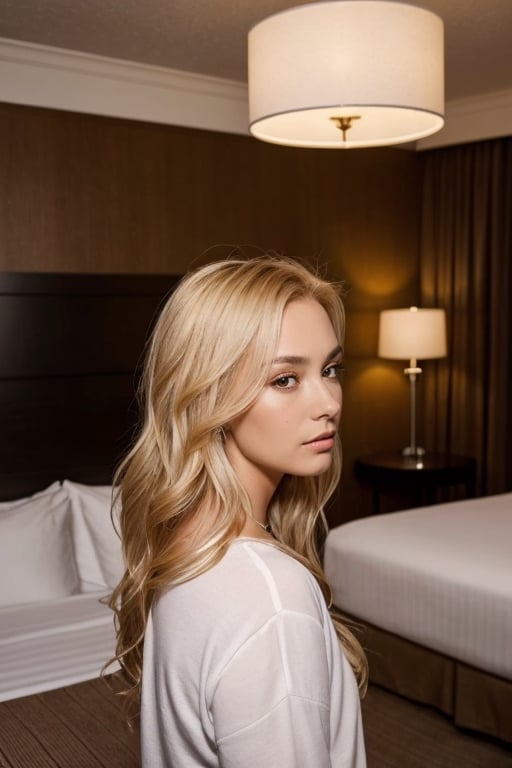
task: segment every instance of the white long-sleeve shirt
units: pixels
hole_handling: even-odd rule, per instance
[[[301,564],[268,542],[242,538],[235,541],[219,563],[195,579],[168,590],[155,602],[147,626],[144,647],[141,722],[142,766],[149,768],[362,768],[366,766],[358,691],[354,675],[342,651],[317,582]]]

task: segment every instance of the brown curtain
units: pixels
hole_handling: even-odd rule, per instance
[[[447,310],[448,358],[425,366],[424,389],[426,415],[425,433],[429,444],[439,450],[476,456],[478,463],[478,493],[484,495],[512,490],[512,137],[432,151],[426,154],[421,244],[421,293],[423,306],[443,307]]]

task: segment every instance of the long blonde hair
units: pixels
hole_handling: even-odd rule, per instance
[[[344,311],[338,287],[314,274],[309,268],[289,259],[267,255],[248,260],[229,259],[202,267],[186,276],[165,305],[154,328],[145,363],[140,392],[145,415],[137,440],[115,474],[121,502],[120,524],[126,571],[109,602],[116,615],[117,637],[116,657],[121,666],[129,702],[137,705],[140,693],[144,637],[148,615],[158,591],[194,578],[217,563],[240,532],[250,511],[249,499],[231,467],[224,449],[223,426],[248,409],[265,386],[278,342],[283,312],[289,302],[303,298],[313,298],[325,308],[341,345],[344,337]],[[341,469],[341,450],[338,438],[330,469],[319,477],[284,476],[272,499],[268,513],[277,545],[304,564],[316,578],[330,607],[331,598],[317,550],[318,536],[327,530],[322,508],[337,487]],[[361,688],[365,688],[367,676],[366,659],[358,641],[332,609],[333,622]],[[184,532],[192,528],[196,533],[193,541]],[[242,379],[245,387],[236,386]]]

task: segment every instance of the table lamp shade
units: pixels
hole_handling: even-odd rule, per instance
[[[378,356],[384,358],[402,360],[421,360],[445,357],[447,353],[445,311],[441,309],[419,309],[415,307],[404,309],[383,310],[380,314]]]

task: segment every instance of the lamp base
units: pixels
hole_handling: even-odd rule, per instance
[[[424,448],[418,446],[414,447],[408,446],[402,450],[402,455],[405,456],[416,457],[425,455],[426,451]]]

